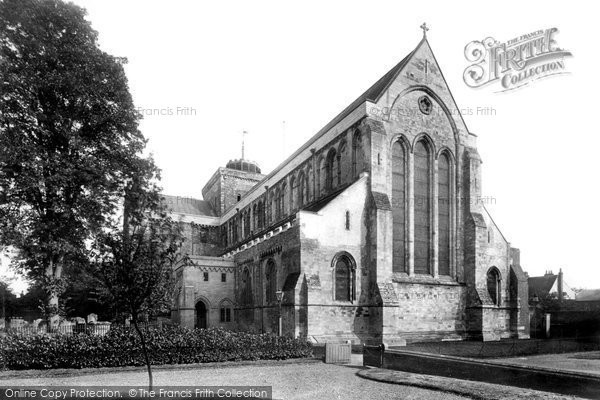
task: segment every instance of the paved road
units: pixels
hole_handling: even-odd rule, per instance
[[[271,363],[263,365],[251,365],[228,367],[169,369],[154,371],[154,385],[262,385],[273,386],[274,399],[360,399],[377,400],[400,399],[455,400],[468,398],[446,393],[413,387],[376,382],[359,377],[355,374],[362,368],[356,365],[342,366],[319,363]],[[144,370],[113,373],[87,374],[76,376],[62,376],[50,375],[25,378],[0,376],[0,385],[83,385],[147,385],[147,375]]]

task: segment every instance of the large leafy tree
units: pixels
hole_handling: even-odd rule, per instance
[[[171,219],[157,188],[150,180],[135,180],[125,197],[124,210],[122,227],[117,226],[98,235],[94,247],[92,264],[96,276],[104,289],[108,305],[120,313],[131,316],[131,321],[139,336],[148,372],[150,390],[152,386],[152,372],[146,344],[145,332],[140,325],[141,320],[145,320],[158,314],[170,311],[173,299],[174,280],[174,269],[189,262],[188,256],[180,251],[184,238],[181,224]]]
[[[0,0],[0,243],[13,246],[19,250],[18,265],[45,288],[51,314],[56,312],[59,294],[64,290],[65,271],[87,261],[86,247],[119,208],[119,200],[136,177],[155,170],[152,161],[142,156],[146,141],[138,129],[139,115],[136,111],[129,90],[124,68],[126,60],[109,55],[98,47],[97,34],[85,18],[85,10],[75,5],[58,0]]]

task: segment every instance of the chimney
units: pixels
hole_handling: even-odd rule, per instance
[[[563,276],[562,269],[563,268],[559,269],[558,280],[558,297],[559,301],[563,301],[564,300],[563,287]]]

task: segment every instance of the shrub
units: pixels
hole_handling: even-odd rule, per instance
[[[68,335],[49,335],[45,334],[35,335],[11,334],[0,338],[0,369],[92,368],[145,365],[138,335],[132,328],[121,326],[113,326],[105,336],[92,335],[83,333]],[[278,337],[271,334],[257,334],[228,331],[220,328],[200,329],[192,330],[180,327],[150,328],[145,332],[150,359],[153,365],[200,363],[226,361],[299,358],[312,356],[312,347],[308,342],[286,337]]]

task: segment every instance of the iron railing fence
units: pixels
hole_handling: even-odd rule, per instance
[[[39,326],[35,326],[31,324],[25,324],[17,326],[11,326],[9,325],[3,328],[0,328],[0,334],[19,334],[26,335],[49,334],[60,334],[64,335],[81,334],[104,335],[110,331],[111,327],[117,325],[102,323],[97,324],[91,323],[80,323],[82,324],[62,325],[48,328],[46,325]],[[161,327],[163,324],[156,322],[143,322],[138,324],[144,329]],[[133,329],[133,325],[129,325],[132,329]]]

